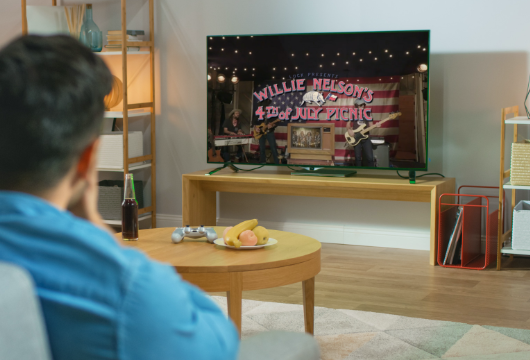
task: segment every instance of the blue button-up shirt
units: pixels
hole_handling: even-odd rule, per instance
[[[172,267],[152,261],[138,251],[120,246],[110,234],[88,222],[56,208],[42,199],[23,193],[0,191],[0,260],[14,263],[28,270],[33,277],[42,308],[54,360],[114,359],[135,360],[194,359],[236,359],[239,341],[236,329],[218,307],[200,290],[181,279]]]

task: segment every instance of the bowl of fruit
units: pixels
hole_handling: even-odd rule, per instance
[[[257,249],[262,248],[276,244],[277,240],[269,237],[269,233],[267,229],[262,226],[258,226],[258,221],[255,219],[245,221],[232,227],[227,227],[223,233],[223,237],[215,240],[214,244],[234,249],[245,250]]]

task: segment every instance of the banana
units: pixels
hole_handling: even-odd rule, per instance
[[[256,227],[258,223],[257,218],[252,220],[248,220],[240,223],[235,226],[227,232],[224,238],[226,243],[231,246],[235,246],[237,248],[241,247],[241,242],[238,238],[241,233],[246,230],[251,230]]]
[[[257,237],[258,239],[257,245],[262,245],[267,244],[269,237],[269,233],[267,229],[262,226],[257,226],[252,230]]]

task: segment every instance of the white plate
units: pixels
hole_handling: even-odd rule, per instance
[[[270,238],[269,239],[267,243],[263,245],[247,246],[241,246],[237,248],[233,246],[226,245],[223,238],[219,238],[219,239],[214,240],[214,244],[221,246],[222,246],[233,249],[244,250],[249,250],[263,248],[263,247],[275,245],[278,241],[276,239]]]

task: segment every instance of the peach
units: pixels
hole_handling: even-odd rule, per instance
[[[223,235],[223,239],[225,244],[228,245],[225,238],[226,233],[233,227],[228,227],[224,230]]]
[[[246,230],[241,233],[239,237],[242,246],[255,246],[257,243],[258,239],[257,237],[252,230]]]

